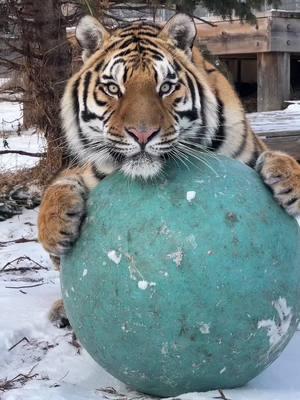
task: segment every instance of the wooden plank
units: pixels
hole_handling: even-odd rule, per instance
[[[284,137],[295,136],[299,135],[300,137],[300,129],[296,129],[287,131],[281,130],[275,130],[267,132],[263,131],[257,131],[256,134],[263,136],[267,138],[272,138],[276,139],[278,137]]]
[[[283,136],[287,135],[300,134],[300,111],[289,112],[288,110],[267,112],[248,113],[247,117],[252,128],[256,133],[268,136]]]
[[[269,16],[258,17],[255,26],[247,23],[242,23],[238,20],[228,21],[213,21],[217,25],[214,27],[201,23],[197,23],[197,31],[200,42],[206,45],[208,49],[212,54],[219,55],[242,54],[269,52],[287,52],[300,53],[300,12],[293,13],[283,12],[274,12],[272,11]]]
[[[292,156],[298,160],[300,160],[300,135],[293,136],[275,137],[267,137],[259,135],[257,136],[261,136],[261,139],[266,143],[269,148],[273,150],[277,150],[285,152]]]
[[[246,115],[254,132],[267,144],[270,149],[284,151],[296,158],[298,160],[300,160],[300,111],[289,112],[287,109],[283,111],[250,113]]]
[[[199,39],[201,43],[206,45],[209,51],[213,54],[217,55],[242,54],[246,54],[269,51],[269,42],[268,38],[269,24],[269,20],[267,17],[257,18],[257,25],[252,25],[235,20],[231,22],[227,21],[217,21],[217,26],[213,27],[206,24],[200,23],[197,24],[197,30]]]
[[[274,52],[272,53],[257,53],[257,107],[258,111],[263,111],[280,110],[286,100],[289,100],[290,96],[290,53],[285,53]]]
[[[300,34],[296,37],[291,37],[291,35],[286,33],[281,33],[283,34],[273,34],[271,35],[270,44],[270,51],[275,52],[300,53]]]
[[[298,19],[292,18],[272,17],[271,24],[270,50],[275,52],[279,51],[298,52],[300,53],[300,13],[297,14],[299,15]]]
[[[296,11],[280,10],[272,10],[270,13],[271,16],[274,17],[287,18],[291,18],[300,19],[300,11]]]

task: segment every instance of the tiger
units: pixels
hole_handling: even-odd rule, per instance
[[[204,153],[215,153],[238,160],[256,170],[281,206],[291,215],[297,217],[300,213],[300,167],[296,160],[282,152],[269,150],[266,146],[253,132],[246,117],[244,108],[232,85],[214,65],[205,60],[199,48],[195,43],[197,32],[193,18],[185,14],[176,14],[162,27],[143,21],[132,22],[109,31],[93,16],[85,16],[80,20],[76,30],[76,37],[83,50],[83,66],[67,83],[61,103],[61,119],[67,145],[77,164],[61,172],[45,190],[41,204],[38,219],[39,241],[59,265],[59,257],[68,252],[80,234],[81,227],[86,215],[86,206],[89,193],[103,178],[117,170],[132,179],[152,180],[163,171],[168,159],[173,156],[190,155],[195,157]],[[65,326],[67,320],[62,301],[58,300],[54,305],[49,315],[50,319],[59,326]]]

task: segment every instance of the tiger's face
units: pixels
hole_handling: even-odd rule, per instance
[[[157,27],[143,23],[136,23],[116,31],[111,35],[95,20],[90,17],[83,18],[77,29],[77,36],[85,51],[86,62],[82,69],[69,83],[62,104],[62,113],[67,139],[71,148],[78,154],[81,161],[91,163],[100,171],[119,169],[132,178],[141,177],[146,179],[158,175],[162,169],[166,158],[178,155],[186,155],[198,146],[206,146],[209,136],[202,131],[207,125],[204,115],[204,103],[201,97],[203,91],[207,92],[211,107],[215,107],[214,100],[207,86],[199,83],[199,76],[194,76],[191,59],[191,50],[196,31],[194,24],[189,16],[177,15],[160,32]],[[187,68],[192,70],[188,75]],[[193,149],[189,144],[193,141]]]

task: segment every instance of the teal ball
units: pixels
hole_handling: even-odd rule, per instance
[[[62,292],[68,317],[80,341],[93,358],[110,373],[133,388],[145,393],[163,397],[188,392],[237,387],[243,385],[258,374],[277,358],[291,338],[298,324],[300,308],[300,266],[299,226],[274,200],[270,192],[255,171],[232,159],[205,157],[203,162],[184,165],[168,164],[163,176],[153,182],[131,181],[118,173],[107,178],[91,193],[88,203],[88,216],[82,228],[81,236],[70,253],[63,259],[62,276]]]

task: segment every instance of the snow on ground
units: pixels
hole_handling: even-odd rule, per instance
[[[0,301],[1,307],[0,330],[0,388],[6,378],[9,389],[0,394],[1,400],[76,400],[113,399],[122,400],[121,393],[130,399],[137,398],[137,394],[109,375],[83,350],[78,348],[72,344],[72,336],[70,330],[53,327],[47,319],[47,312],[53,302],[60,297],[59,273],[53,270],[48,255],[37,242],[15,243],[11,241],[21,238],[33,239],[37,237],[36,221],[38,210],[27,210],[21,215],[0,223]],[[278,360],[262,374],[243,388],[224,391],[226,398],[233,400],[300,400],[300,332],[296,332],[295,336]],[[206,393],[193,393],[179,396],[183,400],[211,400],[221,395],[215,391]],[[14,262],[3,269],[5,265],[19,257],[27,257],[31,258]],[[31,379],[20,376],[13,380],[19,374],[30,375]],[[114,390],[106,388],[113,388],[118,393],[107,393]]]
[[[11,150],[24,151],[34,153],[41,153],[45,151],[46,142],[42,135],[37,134],[33,129],[22,131],[22,136],[17,136],[17,131],[19,122],[22,126],[22,106],[20,103],[8,102],[0,102],[0,151],[7,150]],[[7,171],[14,171],[23,168],[30,168],[36,165],[39,161],[38,157],[25,156],[19,154],[10,153],[6,154],[0,154],[0,173]],[[5,145],[4,139],[6,139],[9,147],[5,148],[4,143]]]
[[[7,141],[9,148],[7,149],[4,148],[4,144],[2,139],[0,136],[0,150],[13,150],[24,151],[32,153],[43,153],[45,150],[45,139],[40,135],[36,133],[32,133],[34,130],[30,130],[23,132],[21,136],[14,135],[10,135],[7,139]],[[7,154],[0,154],[0,173],[6,171],[14,171],[21,168],[30,168],[34,166],[39,162],[39,158],[37,157],[26,156],[18,154],[9,153]]]
[[[12,131],[16,131],[18,127],[19,121],[22,126],[22,107],[21,103],[13,102],[0,102],[0,131],[3,132]]]

